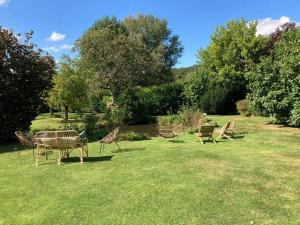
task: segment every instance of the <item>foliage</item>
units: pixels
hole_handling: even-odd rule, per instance
[[[135,18],[129,16],[123,21],[119,21],[114,17],[110,18],[106,17],[99,20],[76,42],[76,46],[79,51],[80,57],[80,64],[89,75],[90,85],[95,87],[109,90],[114,102],[117,97],[127,89],[131,89],[136,86],[145,86],[160,83],[168,78],[168,73],[170,73],[171,67],[175,64],[183,49],[178,39],[178,35],[172,35],[171,31],[167,26],[167,22],[152,16],[143,16],[141,15]]]
[[[110,117],[110,124],[114,127],[120,126],[124,125],[126,121],[130,118],[132,118],[132,114],[131,113],[126,106],[122,107],[118,106],[113,106],[111,110],[109,111]]]
[[[186,128],[194,128],[198,127],[201,122],[206,119],[205,116],[202,111],[196,108],[187,106],[182,106],[179,112],[179,120],[181,124],[182,125]]]
[[[125,120],[129,122],[138,124],[154,122],[153,116],[171,114],[177,112],[180,107],[183,103],[183,99],[182,95],[183,85],[179,83],[170,83],[144,88],[139,88],[135,90],[128,90],[120,95],[117,101],[118,106],[123,109],[127,111],[127,116]]]
[[[198,54],[198,68],[193,72],[185,83],[185,96],[190,103],[210,113],[230,113],[235,112],[235,101],[245,98],[246,92],[247,80],[245,74],[251,69],[254,64],[259,62],[261,55],[265,54],[266,50],[266,38],[262,36],[256,37],[256,23],[251,23],[244,20],[229,21],[226,26],[219,26],[214,34],[212,35],[211,42],[207,49],[200,50]]]
[[[248,100],[246,99],[242,99],[244,100],[240,100],[236,102],[236,105],[238,113],[245,116],[251,116],[252,113],[251,112],[250,104]]]
[[[83,127],[87,134],[87,136],[93,136],[97,129],[97,123],[99,120],[99,116],[94,114],[86,114],[83,118],[84,127]]]
[[[173,68],[172,70],[172,74],[174,78],[175,81],[183,81],[188,77],[188,73],[189,74],[196,70],[197,66],[195,65],[193,66],[182,68]]]
[[[35,44],[31,43],[32,32],[26,34],[25,36],[17,35],[10,30],[0,27],[0,112],[0,122],[1,126],[0,135],[0,142],[7,142],[13,140],[15,137],[14,132],[17,130],[28,130],[32,120],[37,116],[39,108],[43,103],[46,92],[51,86],[51,79],[54,72],[54,68],[55,64],[53,58],[48,55],[45,55],[42,50],[37,48]]]
[[[65,55],[62,59],[58,73],[54,77],[53,81],[54,87],[50,90],[48,98],[48,103],[49,107],[54,108],[63,108],[65,111],[65,120],[68,121],[68,115],[69,109],[80,112],[86,107],[87,103],[87,84],[85,76],[81,72],[78,67],[76,60],[73,60]]]
[[[159,126],[174,125],[180,125],[181,123],[181,119],[178,114],[173,114],[175,115],[159,116],[158,118],[158,122]]]
[[[296,103],[300,101],[300,56],[299,52],[300,46],[300,29],[290,29],[282,34],[275,44],[271,54],[262,58],[260,63],[258,63],[248,75],[250,82],[249,86],[250,92],[248,96],[252,103],[253,109],[256,114],[273,116],[275,118],[275,122],[292,125],[296,125],[297,123],[291,121],[298,121],[295,117],[297,114],[297,105]]]
[[[150,138],[147,135],[140,133],[132,131],[126,131],[128,132],[123,132],[120,134],[120,138],[121,140],[134,141],[148,140]]]
[[[139,93],[139,96],[142,102],[142,104],[146,105],[146,106],[148,110],[148,114],[153,115],[163,115],[177,113],[180,107],[183,103],[183,85],[179,83],[166,83],[168,84],[164,84],[155,86],[148,88],[141,89]]]
[[[296,103],[291,112],[291,115],[288,122],[290,122],[288,123],[292,126],[300,127],[300,102]]]

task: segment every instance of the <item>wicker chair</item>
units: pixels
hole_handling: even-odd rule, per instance
[[[81,139],[77,131],[73,130],[68,130],[66,131],[42,131],[37,133],[35,137],[36,138],[37,148],[36,164],[38,165],[40,154],[41,152],[45,151],[47,158],[47,152],[50,150],[58,150],[59,155],[58,156],[58,164],[60,165],[61,161],[65,156],[69,157],[70,152],[76,148],[80,148],[80,160],[82,164],[83,162],[83,155],[84,151],[85,153],[88,158],[88,152],[87,139]]]
[[[34,138],[33,138],[29,135],[21,131],[16,131],[15,134],[19,141],[21,145],[27,147],[32,148],[32,153],[34,157],[34,150],[36,146]],[[21,151],[19,151],[18,154],[19,157]]]
[[[226,138],[230,140],[232,140],[230,136],[232,136],[232,131],[234,130],[231,130],[230,126],[230,122],[228,122],[225,124],[224,125],[221,130],[218,138],[216,139],[218,140],[222,138]]]
[[[203,145],[204,143],[204,139],[203,139],[204,137],[209,138],[206,140],[210,140],[211,139],[216,145],[216,142],[214,138],[213,139],[214,126],[210,126],[204,125],[206,126],[201,126],[198,133],[195,133],[196,137],[196,140],[200,140]]]
[[[110,144],[114,142],[115,142],[119,150],[121,151],[121,150],[117,142],[117,141],[119,138],[120,128],[118,127],[115,129],[110,133],[106,136],[100,140],[97,141],[100,143],[100,147],[99,152],[102,152],[102,149],[104,152],[104,145],[106,144]]]
[[[173,126],[171,125],[166,125],[164,126],[160,126],[159,131],[159,136],[160,136],[167,139],[168,138],[173,138],[174,140],[175,136],[178,140],[178,135],[175,131]]]

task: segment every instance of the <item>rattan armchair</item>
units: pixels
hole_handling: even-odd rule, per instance
[[[16,131],[15,134],[19,141],[21,145],[27,147],[32,148],[32,153],[34,157],[34,150],[36,146],[34,138],[27,134],[21,131]],[[19,151],[18,154],[19,157],[21,151]]]
[[[100,143],[100,147],[99,151],[102,152],[102,149],[104,152],[104,145],[106,144],[110,144],[114,142],[115,142],[119,150],[121,151],[121,150],[117,142],[117,141],[119,138],[120,128],[118,127],[115,129],[110,133],[106,136],[100,140],[97,141]]]

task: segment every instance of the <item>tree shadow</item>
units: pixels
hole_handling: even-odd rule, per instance
[[[136,151],[142,151],[146,149],[147,148],[121,148],[120,150],[118,149],[110,151],[113,153],[122,153]]]
[[[8,144],[0,145],[0,154],[4,153],[24,151],[28,151],[27,150],[31,151],[36,148],[33,148],[25,147],[19,144],[15,143],[11,144]]]
[[[167,140],[167,142],[176,143],[186,143],[182,140]]]
[[[84,157],[83,162],[89,162],[91,163],[105,161],[111,161],[113,157],[113,155],[108,155],[110,156],[104,156],[88,157],[89,158]],[[61,159],[63,160],[61,161],[65,163],[80,162],[80,157],[70,157],[68,158]]]

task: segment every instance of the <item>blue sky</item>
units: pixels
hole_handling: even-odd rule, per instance
[[[215,30],[217,25],[223,24],[230,19],[238,19],[243,17],[248,20],[260,20],[264,23],[261,24],[262,34],[266,30],[274,29],[273,27],[281,22],[291,20],[299,23],[300,19],[300,0],[273,1],[259,0],[231,0],[223,1],[211,0],[207,1],[193,0],[87,0],[83,1],[65,0],[0,0],[0,25],[5,27],[12,28],[14,31],[22,33],[34,30],[34,36],[33,40],[41,48],[47,49],[57,60],[64,53],[69,53],[69,48],[82,33],[98,19],[104,16],[115,16],[121,19],[129,15],[146,14],[152,14],[167,20],[172,31],[179,35],[185,50],[183,55],[176,67],[183,67],[193,65],[196,61],[196,53],[199,48],[205,48],[208,44],[210,40],[210,36]]]

